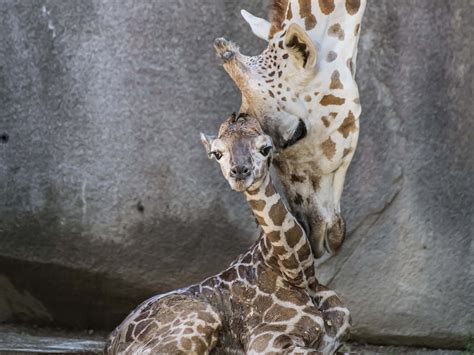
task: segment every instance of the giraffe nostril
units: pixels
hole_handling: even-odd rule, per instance
[[[242,179],[247,178],[250,174],[250,169],[245,166],[236,166],[232,168],[231,167],[230,173],[231,171],[231,176],[237,179]]]

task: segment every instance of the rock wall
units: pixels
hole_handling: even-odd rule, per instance
[[[239,93],[216,60],[211,43],[215,37],[226,36],[243,45],[242,52],[257,53],[266,45],[252,35],[239,14],[240,7],[265,17],[266,2],[193,0],[142,2],[52,1],[3,1],[0,7],[0,269],[0,321],[50,322],[73,327],[113,328],[138,302],[151,295],[194,282],[220,270],[254,241],[256,228],[242,195],[230,191],[216,164],[207,159],[199,141],[199,131],[214,133],[222,119],[239,107]],[[348,175],[343,201],[350,236],[339,255],[321,263],[319,275],[345,297],[353,313],[356,337],[371,341],[461,347],[473,329],[473,198],[474,148],[472,112],[473,2],[436,0],[402,1],[379,0],[368,3],[359,50],[358,73],[363,109],[359,147]]]

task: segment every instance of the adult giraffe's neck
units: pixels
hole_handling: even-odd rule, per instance
[[[281,197],[274,187],[269,174],[268,174],[261,185],[255,190],[246,192],[245,194],[258,223],[264,232],[260,245],[260,250],[265,261],[272,267],[276,267],[279,269],[286,280],[299,287],[312,287],[317,282],[314,273],[314,259],[308,239],[304,230],[285,205]]]

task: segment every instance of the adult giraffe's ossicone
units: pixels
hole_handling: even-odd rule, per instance
[[[361,109],[358,88],[354,78],[356,65],[357,46],[366,0],[273,0],[270,22],[254,16],[243,10],[242,14],[257,36],[268,41],[268,47],[258,56],[243,56],[234,44],[221,38],[215,40],[215,49],[224,62],[224,67],[241,91],[242,101],[240,111],[257,117],[266,133],[272,137],[276,147],[275,166],[283,185],[292,210],[309,230],[309,235],[314,255],[319,258],[325,251],[332,253],[341,246],[345,235],[345,222],[341,215],[340,202],[345,176],[357,144]]]

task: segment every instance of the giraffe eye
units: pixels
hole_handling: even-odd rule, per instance
[[[214,151],[210,153],[215,157],[216,160],[220,160],[222,156],[222,153],[218,151]]]
[[[265,146],[260,149],[260,153],[264,156],[268,156],[268,155],[270,152],[272,148],[272,146]]]

